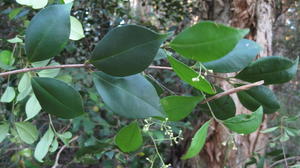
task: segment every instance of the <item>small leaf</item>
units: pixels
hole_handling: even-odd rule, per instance
[[[70,12],[72,5],[72,3],[68,4],[62,5],[52,5],[42,10],[36,15],[32,19],[26,31],[25,40],[25,48],[28,59],[32,62],[45,60],[53,57],[57,55],[63,49],[69,38],[70,32]]]
[[[76,18],[72,16],[70,16],[71,30],[70,34],[69,39],[74,40],[79,40],[85,37],[82,25],[80,21]]]
[[[248,90],[238,92],[237,94],[239,99],[243,106],[252,111],[256,110],[258,107],[263,106],[264,112],[264,113],[268,114],[276,112],[280,107],[280,105],[277,99],[275,94],[269,88],[265,86],[256,86],[258,87],[254,87]]]
[[[11,51],[7,50],[4,50],[0,52],[0,68],[4,70],[10,70],[15,68],[12,66],[15,60]]]
[[[59,144],[58,143],[57,138],[54,138],[51,145],[49,149],[49,152],[53,153],[54,152],[58,149]]]
[[[201,77],[199,77],[199,74],[189,67],[181,62],[170,56],[168,56],[168,59],[171,65],[176,73],[181,79],[197,89],[201,91],[205,92],[209,94],[214,94],[215,92],[212,87],[210,83],[205,79]],[[197,78],[198,76],[199,81],[193,81],[193,78]]]
[[[43,158],[45,157],[49,150],[50,146],[51,145],[54,138],[54,134],[51,128],[49,127],[45,134],[43,136],[38,143],[35,149],[34,154],[35,159],[40,162],[43,162]]]
[[[16,122],[15,124],[17,132],[21,140],[28,144],[31,144],[35,142],[38,138],[38,131],[36,127],[30,123],[26,122]]]
[[[239,41],[239,42],[233,50],[222,58],[209,62],[203,63],[203,64],[207,69],[211,69],[215,72],[225,73],[236,72],[237,72],[243,69],[251,63],[255,58],[260,51],[261,48],[260,48],[258,44],[253,41],[245,39],[243,39]]]
[[[21,39],[17,36],[14,37],[14,38],[6,40],[10,43],[14,43],[12,44],[17,43],[23,43],[23,40]]]
[[[20,80],[18,85],[18,89],[19,93],[17,97],[17,101],[21,101],[22,100],[29,95],[32,89],[30,81],[30,77],[31,78],[29,73],[24,73]]]
[[[183,56],[194,60],[202,62],[206,62],[216,60],[224,56],[233,50],[236,45],[249,31],[248,29],[237,29],[212,22],[208,21],[203,21],[190,27],[186,29],[175,37],[175,38],[170,44],[171,48]]]
[[[205,143],[207,135],[208,128],[211,121],[209,120],[201,126],[201,127],[196,133],[193,138],[191,143],[187,151],[181,158],[181,159],[186,160],[184,159],[189,159],[197,155],[202,149]]]
[[[5,139],[8,134],[9,128],[9,124],[7,123],[3,123],[5,124],[1,124],[0,127],[0,143]]]
[[[278,129],[280,127],[277,126],[275,127],[273,127],[265,129],[259,132],[264,133],[269,133],[274,131]]]
[[[257,130],[259,127],[262,121],[263,115],[263,109],[261,105],[256,111],[251,114],[240,114],[236,116],[223,121],[223,124],[230,129],[230,130],[240,134],[249,134]]]
[[[17,2],[18,3],[22,5],[30,6],[34,9],[38,9],[43,8],[47,5],[48,1],[49,0],[16,0]]]
[[[157,53],[154,59],[156,61],[167,58],[167,51],[163,49],[160,48]]]
[[[300,134],[300,130],[296,129],[297,128],[285,127],[285,129],[286,133],[290,136],[293,136],[294,137],[299,135]]]
[[[149,66],[158,52],[159,48],[162,43],[168,36],[168,34],[159,34],[148,29],[140,26],[132,25],[127,25],[125,26],[120,26],[115,28],[108,33],[104,37],[97,45],[92,54],[92,57],[90,61],[96,68],[108,74],[115,76],[126,76],[136,74],[141,72]]]
[[[196,97],[188,96],[169,96],[164,98],[160,101],[163,107],[167,117],[169,121],[178,121],[183,119],[189,115],[192,112],[199,102],[203,100],[203,96],[194,96]]]
[[[56,77],[59,73],[60,72],[60,68],[56,68],[58,69],[49,69],[43,70],[39,72],[38,73],[39,77],[47,77],[52,78]],[[55,66],[60,65],[60,64],[56,62],[53,62],[48,65],[50,66]]]
[[[122,128],[117,134],[115,137],[115,144],[124,152],[131,152],[135,151],[139,149],[143,142],[142,134],[137,122],[133,122],[127,126]]]
[[[160,105],[159,98],[154,87],[153,87],[149,81],[139,74],[126,77],[114,77],[106,74],[102,72],[94,72],[94,82],[97,90],[106,105],[114,112],[124,117],[131,118],[138,118],[159,117],[163,117],[163,111]]]
[[[69,119],[74,118],[83,114],[84,114],[83,105],[82,99],[80,95],[74,88],[63,82],[59,80],[51,78],[42,78],[34,77],[31,81],[33,90],[35,95],[39,102],[42,108],[48,113],[65,119]]]
[[[36,96],[33,94],[29,99],[26,104],[25,109],[25,111],[27,116],[26,121],[30,120],[31,119],[37,115],[41,110],[41,107],[37,99],[36,100]]]
[[[16,94],[14,88],[9,86],[8,86],[5,91],[1,97],[0,102],[5,103],[9,103],[13,101],[15,97]]]
[[[48,64],[50,61],[50,59],[46,59],[48,60],[39,61],[31,63],[32,66],[35,67],[43,67],[47,65],[48,65]]]
[[[275,84],[284,83],[290,81],[296,74],[298,66],[299,58],[299,56],[294,62],[286,58],[278,56],[267,56],[269,57],[264,57],[259,59],[252,63],[238,74],[236,78],[246,81],[250,82],[254,82],[262,80],[264,80],[264,84],[268,85],[269,84]]]

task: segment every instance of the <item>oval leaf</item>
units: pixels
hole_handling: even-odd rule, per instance
[[[163,117],[162,110],[160,105],[159,98],[154,87],[153,87],[149,81],[139,74],[126,77],[114,77],[106,74],[102,72],[95,72],[94,75],[94,82],[97,90],[106,105],[114,112],[122,116],[129,118],[145,118],[157,116],[158,117]]]
[[[203,21],[193,26],[188,28],[175,37],[175,38],[170,44],[171,48],[183,56],[197,61],[206,62],[215,60],[220,58],[228,54],[245,35],[250,31],[246,29],[237,29],[212,22],[207,21]]]
[[[70,32],[70,12],[72,5],[70,2],[69,4],[59,5],[53,5],[46,8],[42,10],[36,15],[32,19],[29,26],[26,31],[25,42],[25,48],[29,61],[33,62],[48,59],[53,57],[57,55],[63,49],[69,38]]]
[[[8,86],[1,97],[0,102],[7,103],[8,103],[12,102],[15,97],[16,93],[15,95],[15,91],[13,87]]]
[[[0,127],[0,143],[5,139],[8,134],[9,128],[9,124],[7,123],[3,123],[5,124],[1,124]]]
[[[209,62],[203,63],[203,64],[207,69],[211,69],[215,72],[225,73],[236,72],[237,72],[243,69],[251,63],[255,58],[260,51],[261,48],[260,48],[258,44],[253,41],[245,39],[243,39],[239,41],[239,42],[233,50],[229,53],[223,57],[217,60]]]
[[[203,100],[203,96],[194,96],[196,97],[188,96],[169,96],[164,98],[160,101],[163,107],[167,117],[169,121],[178,121],[183,119],[189,115],[192,112],[199,102]]]
[[[198,77],[198,73],[193,70],[186,65],[181,62],[170,56],[168,56],[168,60],[171,65],[176,73],[181,79],[197,89],[198,89],[209,94],[214,94],[215,92],[210,83],[205,79],[201,77],[199,77],[199,81],[193,81],[193,78],[197,78]]]
[[[269,57],[264,57],[259,59],[252,63],[238,74],[236,78],[246,81],[250,82],[254,82],[262,80],[264,80],[264,84],[273,84],[284,83],[290,81],[296,74],[298,66],[299,58],[299,56],[294,62],[286,58],[278,56],[267,56]]]
[[[82,25],[80,21],[76,18],[72,16],[70,16],[71,30],[70,34],[69,39],[74,40],[79,40],[85,37]]]
[[[50,127],[49,127],[45,134],[43,136],[38,143],[35,149],[34,154],[35,160],[36,158],[39,162],[43,162],[43,159],[46,155],[47,154],[51,144],[52,144],[52,142],[54,138],[54,133]]]
[[[261,107],[259,107],[256,111],[251,114],[240,114],[236,116],[223,121],[223,124],[230,129],[230,130],[240,134],[249,134],[257,130],[259,127],[262,121],[263,115],[263,108]]]
[[[41,107],[35,95],[33,94],[28,100],[26,103],[25,107],[26,117],[27,115],[26,121],[33,118],[34,117],[40,112],[42,108]]]
[[[261,106],[263,106],[263,112],[269,114],[275,112],[280,108],[280,105],[277,99],[275,94],[269,88],[265,86],[256,86],[258,87],[254,87],[248,90],[238,92],[237,94],[239,99],[243,106],[252,111],[254,111]]]
[[[128,25],[126,26],[122,26],[115,28],[108,33],[97,45],[92,54],[92,57],[90,61],[96,68],[108,74],[115,76],[126,76],[136,74],[142,71],[148,67],[153,60],[157,53],[159,48],[162,43],[168,36],[167,34],[159,34],[152,31],[146,28],[140,26],[132,25]]]
[[[207,135],[208,128],[211,121],[210,120],[201,126],[201,127],[196,133],[193,138],[191,143],[187,151],[181,158],[182,159],[188,159],[193,157],[197,155],[202,149],[205,143]]]
[[[115,137],[115,144],[124,152],[132,152],[137,150],[138,149],[139,149],[143,142],[142,134],[137,122],[132,122],[131,124],[127,126],[122,128],[117,134]]]
[[[39,102],[41,106],[46,112],[61,118],[68,119],[74,118],[83,114],[84,114],[83,105],[82,99],[80,95],[74,88],[63,82],[59,80],[51,78],[42,78],[34,77],[31,81],[33,90],[35,95]]]
[[[15,124],[17,132],[21,140],[28,144],[31,144],[35,142],[38,138],[38,132],[37,128],[33,124],[26,122],[16,122]]]

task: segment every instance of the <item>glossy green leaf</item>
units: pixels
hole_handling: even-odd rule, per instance
[[[299,58],[299,57],[294,61],[292,61],[287,58],[282,57],[278,56],[267,56],[269,57],[264,57],[259,59],[252,63],[238,74],[236,77],[237,78],[245,81],[252,82],[263,80],[265,81],[265,84],[273,84],[284,83],[290,81],[296,74],[298,66]]]
[[[124,152],[132,152],[138,150],[141,146],[143,142],[142,134],[137,122],[133,122],[127,126],[122,128],[117,134],[115,137],[115,144]]]
[[[38,131],[35,125],[32,124],[27,122],[16,122],[15,124],[17,132],[21,140],[28,144],[31,144],[35,142],[38,138]]]
[[[40,162],[43,162],[43,158],[45,157],[49,150],[50,146],[51,145],[54,138],[54,133],[51,128],[52,127],[49,127],[45,134],[43,136],[38,143],[35,149],[34,154],[35,159]]]
[[[160,101],[163,107],[167,117],[169,121],[178,121],[183,119],[189,115],[192,112],[199,102],[203,100],[203,96],[193,96],[195,97],[189,96],[167,96],[169,97],[165,97]]]
[[[157,53],[161,44],[169,36],[166,34],[159,34],[141,26],[131,25],[117,27],[110,31],[97,45],[92,54],[92,57],[90,61],[96,68],[108,74],[115,76],[126,76],[136,74],[143,71],[145,69],[150,65]]]
[[[69,119],[74,118],[83,114],[84,114],[83,105],[82,99],[80,95],[74,88],[63,82],[59,80],[51,78],[42,78],[34,77],[31,81],[33,90],[35,95],[39,102],[42,108],[48,113],[65,119]]]
[[[214,94],[215,92],[210,83],[205,79],[201,77],[197,78],[200,80],[198,81],[193,80],[193,79],[198,77],[198,73],[193,70],[186,65],[181,62],[170,56],[168,56],[168,60],[171,65],[176,73],[181,79],[197,89],[206,93],[210,94]]]
[[[211,121],[210,120],[201,126],[201,127],[196,133],[193,138],[191,143],[187,151],[181,158],[182,159],[189,159],[197,155],[202,149],[205,143],[207,135],[207,130],[208,132],[209,125]]]
[[[225,73],[236,72],[237,72],[243,69],[251,63],[255,58],[260,51],[260,46],[256,43],[253,41],[245,39],[243,39],[239,41],[239,42],[233,50],[222,58],[209,62],[203,63],[203,64],[207,69],[211,69],[215,72]]]
[[[243,106],[252,111],[255,111],[258,107],[263,106],[263,112],[269,114],[275,112],[280,108],[280,105],[275,95],[272,90],[265,86],[256,86],[258,87],[254,87],[248,90],[238,92],[237,94],[239,99]]]
[[[41,107],[37,99],[34,94],[28,99],[28,101],[26,103],[25,107],[26,117],[27,115],[26,121],[33,118],[34,117],[40,112],[42,108]]]
[[[8,86],[1,97],[0,102],[5,103],[9,103],[13,101],[14,99],[16,94],[14,88],[12,87]]]
[[[70,4],[60,5],[52,5],[42,10],[37,14],[33,18],[30,23],[26,31],[25,38],[25,48],[28,59],[32,62],[39,61],[51,58],[57,55],[63,49],[69,38],[70,32],[70,12],[72,5],[70,2]]]
[[[5,124],[1,124],[0,127],[0,143],[7,137],[9,129],[9,124],[7,123],[3,123]]]
[[[261,107],[259,107],[256,111],[250,114],[240,114],[236,116],[223,121],[223,124],[230,129],[230,130],[240,134],[249,134],[257,130],[259,127],[262,121],[263,115],[263,108]]]
[[[236,110],[235,104],[231,96],[227,95],[217,99],[210,101],[209,104],[216,117],[221,120],[225,120],[227,119],[235,116]],[[200,106],[200,111],[205,113],[209,115],[211,115],[210,109],[209,108],[207,104],[203,104],[201,105]],[[219,93],[223,92],[225,91],[218,87],[216,88],[218,92]],[[209,98],[209,97],[210,96],[206,97]]]
[[[70,34],[69,39],[74,40],[79,40],[85,37],[82,25],[80,21],[76,18],[72,16],[70,16],[71,30]]]
[[[174,40],[170,44],[171,48],[183,56],[194,60],[202,62],[206,62],[216,60],[224,56],[230,52],[236,45],[249,31],[248,29],[237,29],[212,22],[208,21],[203,21],[188,28],[176,36]]]
[[[163,117],[163,111],[160,105],[159,98],[154,87],[153,87],[149,81],[139,74],[126,77],[114,77],[106,74],[102,72],[94,72],[94,82],[97,90],[106,105],[114,112],[124,117],[131,118],[145,118],[157,116],[158,117]]]

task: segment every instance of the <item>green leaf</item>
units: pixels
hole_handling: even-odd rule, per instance
[[[45,134],[43,136],[38,143],[35,149],[34,154],[35,159],[40,162],[43,162],[43,158],[45,157],[49,150],[50,146],[51,145],[54,138],[54,133],[51,128],[52,127],[49,127]]]
[[[117,134],[115,137],[115,144],[124,152],[131,152],[135,151],[139,149],[143,142],[142,134],[137,122],[133,122],[127,126],[122,128]]]
[[[69,141],[72,137],[72,133],[68,131],[61,134],[57,133],[56,134],[60,139],[60,140],[64,142],[64,144],[68,145]]]
[[[14,88],[9,86],[8,86],[5,91],[1,97],[0,102],[5,103],[9,103],[13,101],[15,97],[16,94]]]
[[[6,70],[10,70],[14,68],[13,66],[12,66],[15,60],[11,51],[7,50],[4,50],[0,52],[0,68]]]
[[[8,134],[9,128],[9,124],[5,123],[3,124],[1,124],[0,127],[0,143],[5,139]]]
[[[31,119],[37,115],[41,110],[41,107],[35,95],[33,94],[29,99],[26,104],[25,108],[26,116],[27,116],[26,121]]]
[[[71,30],[70,34],[69,39],[74,40],[79,40],[85,37],[82,25],[80,21],[76,18],[72,16],[70,16]]]
[[[164,88],[163,90],[162,86],[156,79],[149,75],[149,76],[146,75],[145,77],[154,87],[158,95],[160,95],[164,92]]]
[[[250,82],[254,82],[262,80],[264,80],[266,85],[269,84],[273,84],[284,83],[290,81],[296,74],[298,66],[299,58],[299,57],[294,61],[292,61],[286,58],[278,56],[267,56],[269,57],[264,57],[259,59],[252,63],[238,74],[236,78],[246,81]]]
[[[240,134],[249,134],[257,130],[259,127],[262,121],[263,115],[263,108],[261,107],[259,107],[256,111],[251,114],[240,114],[236,116],[223,121],[223,124],[230,129],[230,130]]]
[[[216,117],[221,120],[225,120],[227,119],[235,116],[236,110],[235,104],[231,96],[227,95],[220,98],[210,101],[209,104]],[[205,113],[209,115],[211,115],[211,113],[207,103],[205,104],[200,105],[200,110]],[[218,93],[224,92],[225,91],[220,88],[216,87]]]
[[[178,121],[183,119],[189,115],[192,112],[199,102],[203,100],[203,96],[193,96],[195,97],[189,96],[167,96],[169,97],[165,97],[160,101],[163,107],[167,117],[169,121]]]
[[[206,62],[216,60],[224,56],[230,52],[236,45],[249,31],[248,29],[237,29],[212,22],[208,21],[203,21],[188,28],[176,36],[174,40],[170,44],[171,48],[183,56],[197,61]]]
[[[51,145],[50,144],[49,152],[53,153],[54,152],[58,149],[59,144],[58,143],[57,138],[54,138]]]
[[[18,89],[19,93],[17,97],[17,101],[21,101],[22,100],[27,96],[29,95],[32,89],[30,81],[30,77],[31,78],[29,73],[24,73],[20,80],[18,85]]]
[[[42,10],[37,14],[32,19],[29,26],[26,31],[25,42],[25,48],[29,61],[33,62],[38,61],[45,60],[53,57],[60,53],[69,39],[70,31],[70,12],[72,5],[70,2],[70,4],[60,5],[52,5]]]
[[[52,78],[56,77],[59,73],[60,72],[60,68],[56,68],[58,69],[46,69],[39,72],[38,73],[39,77],[47,77]],[[55,66],[60,65],[60,64],[56,62],[52,62],[48,65],[51,66]]]
[[[157,53],[154,59],[155,60],[157,61],[158,60],[167,58],[167,54],[168,55],[166,50],[160,48]]]
[[[124,117],[131,118],[145,118],[157,116],[158,117],[163,117],[163,111],[160,105],[159,98],[154,87],[153,87],[149,81],[139,74],[126,77],[114,77],[106,74],[102,72],[94,72],[94,82],[97,90],[106,105],[114,112]]]
[[[201,77],[198,76],[199,74],[189,67],[181,62],[170,56],[168,56],[168,60],[176,73],[181,79],[197,89],[201,91],[205,92],[209,94],[214,94],[215,92],[210,83],[205,79],[201,76]],[[193,78],[196,78],[199,77],[199,81],[193,81]]]
[[[16,0],[17,2],[18,3],[22,5],[30,6],[34,9],[39,9],[43,8],[47,5],[48,1],[49,0]]]
[[[237,94],[239,99],[243,106],[252,111],[255,111],[258,107],[263,106],[263,109],[264,113],[268,114],[276,112],[279,108],[280,110],[280,105],[277,99],[275,94],[269,88],[265,86],[257,86],[247,90],[238,92]]]
[[[201,126],[201,127],[196,133],[193,138],[191,143],[187,151],[181,158],[181,159],[186,160],[184,159],[189,159],[197,155],[202,149],[205,143],[207,135],[208,128],[211,121],[209,120]]]
[[[14,37],[14,38],[6,40],[10,43],[14,43],[12,44],[17,43],[23,43],[23,40],[21,39],[17,36]]]
[[[8,16],[9,16],[9,20],[11,20],[15,18],[22,10],[24,8],[15,8],[11,10]]]
[[[32,124],[27,122],[16,122],[15,124],[17,132],[21,140],[28,144],[31,144],[35,142],[38,138],[38,131],[36,127]]]
[[[260,51],[260,49],[261,49],[259,45],[253,41],[245,39],[243,39],[239,41],[239,42],[233,50],[222,58],[209,62],[203,63],[203,64],[207,69],[211,69],[215,72],[225,73],[236,72],[237,72],[243,69],[251,63],[255,58]]]
[[[259,132],[264,133],[269,133],[274,131],[278,129],[280,127],[277,126],[275,127],[273,127],[265,129]]]
[[[51,78],[42,78],[34,77],[31,81],[33,90],[35,95],[39,102],[42,108],[48,113],[65,119],[69,119],[74,118],[83,114],[84,114],[83,105],[82,99],[80,95],[74,88],[63,82],[59,80]]]
[[[79,158],[87,154],[98,154],[104,151],[105,149],[105,148],[109,147],[109,144],[105,143],[101,143],[100,142],[96,143],[95,145],[93,145],[82,147],[76,152],[76,157]]]
[[[92,57],[90,61],[96,68],[108,74],[115,76],[126,76],[136,74],[142,71],[148,67],[153,60],[157,53],[161,44],[168,36],[168,34],[159,34],[148,29],[140,26],[134,25],[126,25],[117,27],[110,31],[97,45],[92,54]]]
[[[42,67],[47,66],[50,61],[50,59],[46,59],[48,60],[39,61],[31,63],[32,66],[35,67]]]

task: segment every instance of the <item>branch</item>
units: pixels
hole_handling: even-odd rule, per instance
[[[59,151],[57,153],[54,165],[50,168],[57,168],[59,165],[58,161],[59,161],[60,156],[63,150],[69,146],[65,144],[66,145],[63,145]],[[80,136],[76,136],[70,140],[69,143],[69,144],[78,139],[79,137]]]
[[[253,83],[241,86],[236,88],[230,89],[221,93],[215,95],[206,99],[199,104],[204,104],[210,101],[217,99],[221,97],[235,93],[240,91],[247,90],[253,87],[259,86],[264,84],[264,83],[263,79],[262,81],[260,81]]]

